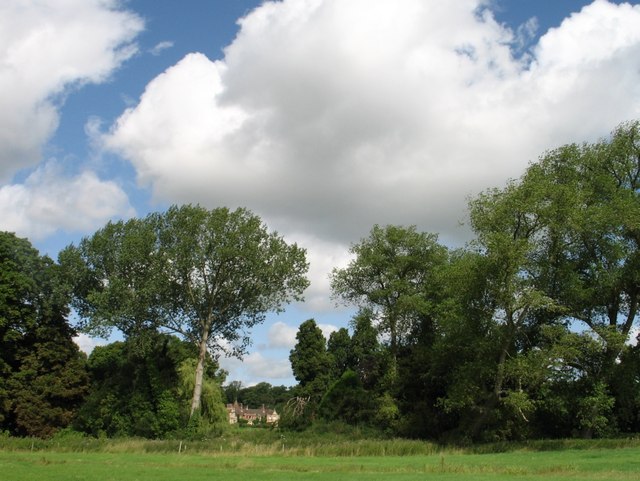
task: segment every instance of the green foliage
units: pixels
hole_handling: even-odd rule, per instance
[[[322,332],[313,319],[309,319],[301,324],[296,335],[297,342],[295,346],[291,351],[289,356],[294,376],[299,382],[304,394],[319,398],[324,392],[329,381],[329,373],[331,365],[331,359],[328,354],[326,348],[326,341]]]
[[[311,427],[315,419],[317,405],[317,401],[312,401],[311,396],[300,396],[295,394],[301,389],[294,389],[294,396],[289,399],[282,410],[280,419],[278,425],[279,428],[285,431],[303,431]]]
[[[110,223],[89,238],[84,238],[77,247],[72,245],[61,252],[59,259],[69,279],[73,280],[74,304],[81,318],[83,328],[88,332],[102,334],[115,327],[131,337],[149,330],[163,329],[178,334],[191,342],[199,348],[190,414],[201,408],[202,379],[207,350],[230,350],[229,354],[242,356],[250,342],[247,330],[263,321],[268,311],[281,311],[287,302],[301,299],[308,282],[305,276],[308,268],[304,250],[294,244],[289,245],[276,233],[271,233],[257,216],[244,209],[231,210],[224,208],[209,210],[195,205],[171,206],[164,214],[154,213],[144,218]]]
[[[202,392],[202,399],[200,413],[201,419],[211,424],[217,424],[228,423],[228,418],[223,399],[223,393],[220,385],[215,378],[208,378],[203,381]],[[196,358],[189,358],[182,361],[178,367],[179,385],[179,390],[180,396],[184,399],[188,399],[193,391],[195,382]]]
[[[264,406],[280,410],[292,396],[289,388],[285,386],[273,386],[266,382],[261,382],[253,386],[243,388],[239,381],[234,381],[225,386],[224,389],[227,403],[232,403],[237,402],[253,408]]]
[[[331,275],[331,287],[335,297],[363,308],[367,308],[377,317],[379,331],[388,337],[394,358],[399,346],[405,342],[413,324],[421,316],[429,316],[431,307],[427,292],[437,290],[434,281],[436,269],[445,262],[447,255],[446,248],[438,244],[436,235],[418,232],[414,226],[410,227],[390,226],[382,227],[375,225],[368,236],[349,250],[355,257],[345,269],[334,269]]]
[[[9,391],[12,398],[11,407],[17,433],[44,437],[52,435],[58,430],[70,425],[87,392],[88,381],[85,364],[87,360],[72,340],[72,332],[64,319],[58,319],[57,323],[40,324],[34,329],[32,342],[24,346],[18,356],[20,365],[8,382]]]
[[[87,381],[85,358],[79,351],[72,339],[75,333],[66,320],[68,296],[57,267],[48,257],[41,257],[26,239],[20,239],[11,233],[0,232],[0,429],[5,429],[15,434],[46,437],[69,425],[86,393]]]
[[[636,433],[640,432],[640,347],[637,343],[633,346],[627,346],[620,355],[620,362],[616,365],[611,377],[610,390],[615,400],[614,410],[617,425],[621,432],[628,433]]]
[[[347,329],[343,328],[331,333],[327,342],[327,350],[331,364],[331,376],[334,380],[338,378],[346,371],[354,367],[354,359],[352,351],[352,342]]]
[[[342,374],[340,378],[329,387],[319,406],[319,414],[324,418],[330,420],[340,420],[350,424],[358,424],[371,421],[377,408],[370,395],[364,388],[356,372],[348,370]]]
[[[603,382],[598,382],[587,395],[583,395],[578,401],[577,415],[578,425],[580,432],[584,437],[601,436],[610,434],[609,427],[609,416],[614,405],[614,399],[607,393],[607,388]]]
[[[353,334],[351,338],[351,363],[354,369],[357,373],[364,387],[370,390],[380,386],[380,382],[389,363],[385,352],[378,339],[377,331],[372,323],[373,313],[367,309],[363,309],[355,315],[351,322],[353,330]]]
[[[139,349],[140,343],[133,339],[96,347],[89,358],[88,365],[91,378],[91,392],[76,421],[76,428],[94,436],[138,436],[150,438],[177,436],[186,428],[192,434],[227,421],[218,381],[212,375],[215,367],[210,368],[204,382],[202,415],[189,424],[188,400],[193,390],[196,352],[194,346],[173,336],[156,334],[147,336],[144,350]]]

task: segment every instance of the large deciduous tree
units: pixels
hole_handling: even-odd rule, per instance
[[[483,193],[471,203],[471,219],[485,271],[487,299],[492,307],[499,348],[493,390],[484,408],[519,400],[517,408],[524,418],[521,408],[534,406],[521,386],[524,379],[537,369],[541,373],[550,365],[561,361],[572,373],[574,383],[580,382],[585,408],[573,417],[581,422],[580,430],[587,434],[604,430],[603,420],[610,410],[609,381],[637,319],[640,288],[640,122],[631,122],[619,126],[610,138],[593,144],[567,145],[546,153],[517,182]],[[563,333],[562,338],[569,348],[560,349],[562,342],[544,348],[553,355],[547,360],[537,352],[526,353],[527,349],[540,349],[545,329],[560,324],[564,326],[580,325],[588,330],[587,334]],[[589,346],[589,360],[586,364],[575,352],[574,345]],[[603,352],[596,354],[591,336],[596,336]],[[552,379],[554,373],[548,370],[540,376]],[[488,409],[477,420],[486,421]],[[540,358],[537,368],[529,361]],[[599,422],[591,425],[586,421],[598,418]],[[527,366],[526,370],[518,368],[518,364]]]
[[[479,413],[471,429],[471,433],[474,437],[494,413],[495,408],[515,399],[513,389],[506,384],[509,362],[525,352],[530,346],[530,331],[535,330],[539,312],[549,313],[560,309],[541,287],[538,275],[539,267],[533,256],[544,227],[540,214],[530,209],[539,194],[535,188],[528,188],[514,182],[501,190],[493,189],[478,196],[470,205],[471,224],[477,236],[474,245],[482,256],[477,266],[483,273],[484,291],[483,295],[492,324],[488,334],[494,337],[492,344],[495,348],[495,372],[488,391],[483,394],[484,399],[477,407]]]
[[[270,232],[258,217],[245,209],[230,210],[226,208],[208,210],[199,206],[172,206],[164,213],[154,213],[142,219],[110,223],[91,237],[83,239],[78,246],[69,246],[60,255],[60,262],[77,281],[75,287],[75,304],[86,331],[103,334],[114,326],[127,334],[134,334],[145,329],[161,329],[176,333],[195,344],[199,350],[190,413],[199,409],[207,349],[241,357],[250,342],[248,330],[265,319],[266,312],[281,311],[288,302],[301,299],[308,282],[305,276],[308,266],[303,249],[294,244],[287,244],[276,232]]]
[[[429,315],[432,306],[429,297],[429,290],[435,288],[435,273],[439,266],[446,262],[447,249],[437,243],[437,235],[418,232],[415,227],[388,226],[382,227],[375,225],[368,236],[349,250],[355,257],[345,269],[333,269],[331,276],[331,286],[335,297],[356,305],[361,308],[368,308],[376,317],[378,329],[388,340],[393,360],[397,356],[399,348],[414,323]]]
[[[567,316],[581,322],[605,343],[610,364],[614,363],[638,318],[640,295],[640,121],[621,124],[609,138],[593,144],[566,146],[548,153],[526,173],[522,181],[522,188],[533,186],[543,189],[543,194],[532,208],[544,219],[546,228],[545,235],[539,246],[539,264],[545,268],[547,290],[566,310]]]

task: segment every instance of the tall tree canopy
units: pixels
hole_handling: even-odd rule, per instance
[[[477,431],[499,403],[504,407],[511,403],[525,420],[527,410],[533,411],[535,403],[550,405],[550,399],[537,398],[532,384],[524,391],[523,383],[532,382],[549,394],[562,384],[565,392],[571,392],[569,386],[580,385],[584,402],[565,403],[586,435],[605,428],[612,403],[610,380],[620,357],[626,350],[632,326],[637,323],[640,286],[640,123],[632,122],[620,125],[609,138],[593,144],[567,145],[546,153],[518,181],[510,182],[504,189],[493,189],[478,196],[470,205],[472,225],[477,235],[475,243],[481,254],[486,283],[484,289],[494,324],[491,335],[496,337],[497,359],[492,389],[475,426]],[[586,329],[586,333],[569,331],[570,326]]]
[[[549,153],[529,169],[522,181],[522,188],[537,188],[541,195],[530,209],[543,220],[545,228],[540,240],[537,259],[544,268],[546,289],[566,310],[567,316],[583,323],[605,342],[611,362],[615,361],[638,318],[640,295],[640,121],[621,124],[608,139],[592,144],[565,146]]]
[[[425,292],[434,287],[434,275],[438,266],[445,262],[447,255],[446,248],[437,243],[437,235],[418,232],[415,227],[388,226],[382,227],[375,225],[371,231],[369,237],[352,246],[350,251],[355,257],[345,269],[334,269],[331,275],[331,286],[335,297],[356,305],[361,308],[368,308],[377,316],[378,328],[388,338],[393,358],[397,355],[398,347],[410,331],[412,324],[422,316],[428,315],[431,306]]]
[[[277,233],[269,232],[259,217],[244,209],[230,210],[226,208],[208,210],[199,206],[186,205],[179,207],[173,206],[164,213],[155,213],[140,219],[110,223],[91,237],[83,239],[78,246],[68,246],[60,255],[60,261],[70,276],[76,279],[74,302],[82,321],[83,328],[89,332],[102,333],[116,326],[126,334],[133,334],[145,329],[162,329],[179,334],[196,345],[199,351],[190,414],[199,409],[207,349],[241,357],[250,342],[248,330],[264,320],[267,312],[282,310],[287,302],[301,299],[308,282],[305,276],[308,269],[304,249],[286,243]]]
[[[331,364],[331,359],[327,351],[326,344],[326,340],[321,330],[313,319],[309,319],[301,324],[296,335],[296,344],[290,352],[290,360],[294,376],[299,381],[301,388],[306,388],[310,386],[315,386],[319,384],[325,389],[329,379]]]
[[[0,231],[0,428],[21,435],[47,436],[70,423],[87,391],[87,377],[84,356],[73,341],[74,331],[67,322],[67,292],[58,274],[57,266],[47,256],[41,257],[26,239],[21,239],[10,233]]]

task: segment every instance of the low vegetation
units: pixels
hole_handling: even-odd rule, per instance
[[[238,430],[229,436],[209,441],[195,441],[128,439],[99,439],[67,434],[61,434],[47,440],[37,439],[0,437],[0,467],[7,481],[82,479],[88,481],[118,479],[159,480],[181,479],[200,480],[271,479],[284,480],[303,479],[326,480],[377,479],[381,476],[393,480],[427,479],[568,480],[636,480],[640,472],[640,439],[599,440],[565,440],[488,444],[464,448],[438,446],[427,442],[398,439],[353,439],[359,435],[353,431],[346,438],[327,433],[284,437],[276,431],[264,431],[257,439]]]

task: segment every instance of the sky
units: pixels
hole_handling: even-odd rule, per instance
[[[374,224],[416,225],[420,230],[437,233],[444,244],[458,248],[471,238],[465,223],[468,198],[517,177],[545,151],[567,143],[600,140],[622,122],[640,118],[640,2],[558,0],[290,0],[264,2],[255,0],[5,0],[0,3],[0,229],[28,238],[41,252],[56,259],[59,249],[90,235],[109,221],[162,211],[172,204],[197,203],[206,207],[245,207],[262,217],[269,228],[307,249],[311,284],[304,303],[294,305],[253,330],[254,345],[244,360],[220,359],[230,378],[248,385],[263,381],[276,385],[295,383],[288,359],[299,323],[313,317],[326,333],[347,326],[354,309],[336,305],[330,295],[328,272],[349,264],[349,246],[366,236]],[[85,351],[108,341],[81,335],[77,341]]]

